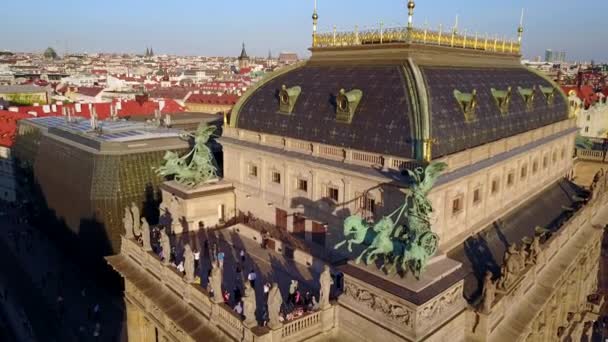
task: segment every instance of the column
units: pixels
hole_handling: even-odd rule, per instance
[[[127,324],[128,342],[144,342],[148,341],[146,338],[146,333],[144,328],[143,315],[141,311],[137,306],[133,304],[127,299],[125,299],[126,312],[127,316]]]

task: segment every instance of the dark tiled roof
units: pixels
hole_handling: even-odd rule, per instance
[[[411,141],[412,133],[410,122],[410,102],[400,65],[368,66],[312,66],[308,65],[279,76],[260,87],[247,101],[239,112],[237,127],[255,131],[284,136],[309,141],[373,152],[411,158],[413,154]],[[341,88],[363,90],[363,96],[350,125],[336,122],[335,96]],[[291,116],[279,113],[278,91],[284,83],[287,87],[300,86],[302,90]]]
[[[439,157],[460,151],[521,133],[563,120],[568,118],[567,102],[556,91],[553,106],[548,106],[538,86],[552,86],[549,82],[525,68],[489,69],[422,67],[428,91],[431,117],[431,136],[437,139],[438,143],[433,146],[433,158]],[[455,88],[465,93],[469,93],[476,89],[478,102],[476,111],[477,121],[468,124],[453,94]],[[503,116],[500,112],[491,93],[491,88],[506,90],[510,85],[512,89],[511,103],[508,113]],[[533,109],[527,111],[524,101],[517,90],[518,85],[524,88],[536,87]]]
[[[464,296],[471,301],[480,296],[480,283],[487,269],[492,271],[497,278],[500,274],[500,268],[502,264],[505,251],[508,244],[515,243],[521,246],[522,237],[533,237],[537,226],[557,231],[571,214],[565,207],[577,207],[572,195],[586,196],[585,191],[567,180],[560,180],[544,191],[528,201],[513,212],[485,228],[480,234],[469,238],[462,244],[448,253],[449,257],[462,262],[464,268],[468,273],[465,279]]]

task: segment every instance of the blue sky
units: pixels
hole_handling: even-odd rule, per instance
[[[40,51],[51,45],[61,53],[67,49],[73,52],[143,52],[147,46],[152,46],[156,53],[165,53],[189,55],[239,55],[241,42],[245,41],[250,55],[266,56],[269,49],[276,53],[282,51],[294,51],[304,56],[310,43],[313,0],[194,0],[190,1],[182,0],[4,0],[0,10],[0,50],[27,51]],[[601,17],[608,13],[608,0],[589,0],[584,2],[569,0],[417,0],[414,23],[421,27],[426,20],[435,29],[443,22],[444,27],[453,25],[455,16],[459,14],[460,28],[515,38],[521,7],[526,7],[525,21],[524,56],[531,57],[544,54],[545,49],[566,50],[568,59],[608,61],[608,23]],[[357,24],[361,27],[376,25],[381,21],[387,25],[407,22],[406,0],[318,0],[320,31],[330,30],[334,24],[340,29],[352,29]]]

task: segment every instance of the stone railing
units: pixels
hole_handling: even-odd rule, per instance
[[[349,164],[371,167],[381,167],[386,170],[391,169],[398,171],[408,167],[413,168],[419,164],[413,159],[400,158],[380,154],[361,151],[328,145],[272,135],[258,133],[229,127],[224,128],[223,136],[249,142],[257,143],[261,145],[277,148],[287,151],[291,151],[342,162]]]
[[[296,342],[303,341],[313,336],[327,332],[333,328],[335,305],[329,309],[304,316],[288,323],[276,331],[271,331],[265,328],[257,328],[255,332],[244,325],[240,317],[232,311],[229,307],[222,303],[218,304],[212,302],[209,294],[198,285],[185,282],[182,277],[173,267],[163,265],[160,259],[151,252],[145,252],[141,246],[134,240],[128,239],[122,236],[121,254],[140,266],[145,271],[168,290],[175,295],[194,312],[198,313],[201,320],[209,323],[234,340],[243,341],[278,342],[283,341]],[[146,308],[154,305],[146,305],[144,298],[139,298],[138,302]],[[150,309],[149,312],[158,314],[158,310],[155,305],[155,310]],[[144,296],[138,292],[138,297]]]
[[[412,169],[418,166],[418,162],[413,159],[399,158],[392,156],[344,148],[266,134],[262,134],[232,127],[224,127],[223,137],[232,138],[255,143],[284,150],[297,152],[332,160],[342,161],[347,164],[351,164],[369,167],[381,167],[386,170],[390,169],[399,171],[407,168]],[[486,144],[438,159],[449,164],[446,173],[474,164],[478,162],[512,150],[551,136],[577,126],[575,120],[570,119],[551,124],[543,127]]]
[[[596,161],[603,161],[604,159],[604,151],[598,150],[592,150],[576,148],[576,155],[579,159],[583,160]]]
[[[289,340],[285,338],[290,337],[290,341],[294,335],[298,334],[297,339],[298,340],[306,339],[310,336],[317,334],[320,329],[322,324],[321,317],[321,311],[318,311],[311,314],[306,315],[295,320],[287,323],[282,327],[281,336],[284,340]]]

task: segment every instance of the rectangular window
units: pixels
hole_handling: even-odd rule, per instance
[[[560,158],[562,161],[565,157],[565,148],[562,148],[560,154]]]
[[[552,154],[552,162],[554,165],[557,161],[557,153],[555,150]]]
[[[473,204],[479,204],[481,201],[481,193],[480,189],[475,189],[473,193]]]
[[[491,188],[491,194],[495,194],[498,193],[499,189],[499,181],[495,179],[495,180],[492,181]]]
[[[587,121],[590,121],[590,115],[587,115]]]
[[[459,198],[454,199],[452,205],[452,214],[457,214],[462,211],[462,197],[457,197]]]
[[[308,185],[307,180],[302,179],[298,179],[297,182],[297,189],[301,191],[307,192],[308,188]]]
[[[510,172],[507,177],[507,186],[512,186],[514,182],[514,173],[512,172]]]
[[[527,175],[527,166],[523,166],[521,169],[521,179],[525,179]]]
[[[326,197],[332,200],[337,202],[339,199],[339,189],[338,189],[334,187],[327,187],[326,193]]]
[[[365,217],[372,217],[375,213],[376,203],[374,198],[367,194],[356,193],[357,203],[357,210],[362,212]]]
[[[585,133],[588,133],[589,131],[589,127],[585,127]]]
[[[547,168],[548,166],[548,157],[546,154],[543,158],[543,168]]]
[[[279,172],[273,171],[272,174],[272,182],[278,184],[282,183],[281,182],[281,174]]]
[[[538,162],[536,159],[533,163],[532,170],[533,174],[536,174],[538,170]]]
[[[253,177],[257,177],[258,175],[258,169],[256,165],[250,164],[249,164],[248,168],[248,172],[249,176]]]

